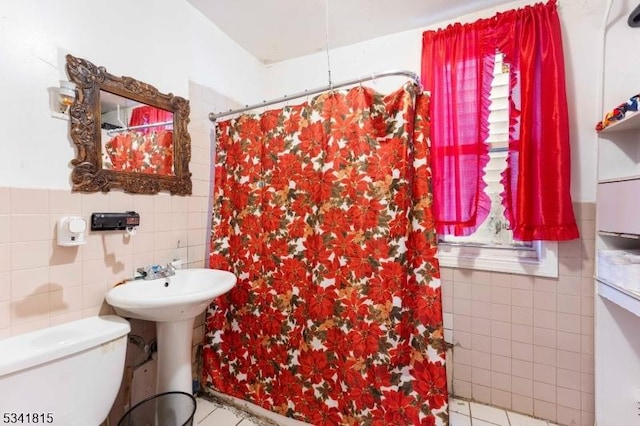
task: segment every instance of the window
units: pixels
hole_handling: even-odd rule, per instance
[[[502,60],[502,54],[498,53],[496,57],[490,98],[489,131],[490,159],[485,169],[484,179],[487,185],[485,190],[491,201],[491,209],[487,218],[472,235],[461,237],[445,235],[439,237],[439,257],[441,266],[455,267],[556,277],[558,272],[557,249],[557,242],[522,242],[514,240],[504,213],[501,196],[503,189],[501,182],[501,173],[506,169],[507,151],[509,132],[509,68]]]

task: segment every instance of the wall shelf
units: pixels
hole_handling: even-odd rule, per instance
[[[604,134],[622,131],[631,130],[635,130],[640,129],[640,112],[636,111],[637,112],[628,112],[623,119],[614,122],[602,130],[597,133],[599,134]]]
[[[640,180],[640,175],[632,175],[630,176],[623,176],[614,178],[602,179],[597,182],[599,183],[611,183],[627,181],[636,180]]]
[[[634,292],[615,284],[596,277],[597,287],[597,293],[610,301],[640,317],[640,293]]]
[[[620,233],[600,230],[599,229],[598,234],[602,236],[610,236],[623,238],[632,239],[640,239],[640,235],[638,234]]]

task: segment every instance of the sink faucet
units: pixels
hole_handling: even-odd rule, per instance
[[[159,278],[163,278],[175,275],[176,268],[169,262],[166,267],[162,267],[159,265],[153,265],[145,267],[138,268],[137,271],[139,275],[137,278],[141,278],[145,280],[151,280]]]

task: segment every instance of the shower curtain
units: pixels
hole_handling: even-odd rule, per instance
[[[364,87],[325,93],[304,104],[218,122],[210,267],[233,271],[239,278],[236,287],[209,306],[204,352],[206,386],[287,416],[316,425],[349,424],[385,425],[448,424],[447,396],[439,271],[432,211],[428,149],[428,97],[411,83],[386,96]]]

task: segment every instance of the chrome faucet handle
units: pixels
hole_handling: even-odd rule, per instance
[[[150,266],[137,268],[136,270],[139,276],[135,277],[136,279],[153,280],[159,278],[175,275],[176,268],[173,265],[169,264],[165,267],[161,267],[160,265],[152,265]]]

